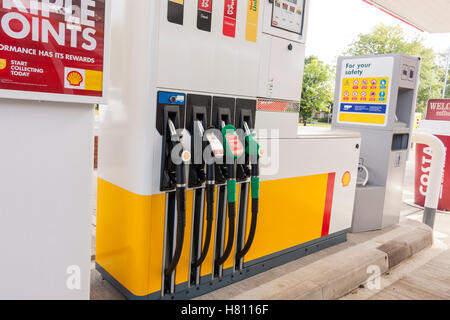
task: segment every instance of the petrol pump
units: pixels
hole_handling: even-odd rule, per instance
[[[115,0],[112,5],[113,29],[112,46],[111,98],[109,105],[101,107],[104,117],[99,138],[99,161],[96,268],[104,277],[129,299],[183,299],[195,297],[344,241],[351,226],[359,154],[360,134],[341,130],[311,131],[297,129],[305,50],[305,38],[309,1],[297,0],[282,1],[236,0],[212,1],[132,0]]]
[[[193,155],[193,162],[190,167],[188,188],[194,188],[194,198],[192,212],[192,226],[193,234],[198,235],[191,238],[191,255],[190,259],[191,263],[190,279],[192,285],[199,284],[200,269],[210,249],[214,216],[215,192],[215,171],[216,163],[222,159],[224,154],[222,143],[216,135],[215,132],[211,132],[211,97],[196,95],[188,95],[187,128],[191,135],[191,151]],[[204,236],[203,234],[203,223],[205,219],[205,206],[206,208],[206,228]],[[205,193],[206,195],[206,205],[205,202]]]
[[[353,232],[360,232],[377,230],[399,223],[402,200],[402,189],[408,155],[410,148],[412,131],[414,127],[415,110],[418,90],[421,58],[400,54],[388,54],[386,55],[347,57],[340,57],[338,61],[337,72],[335,105],[333,117],[333,128],[351,130],[360,132],[362,137],[360,166],[365,182],[357,186],[353,222]]]

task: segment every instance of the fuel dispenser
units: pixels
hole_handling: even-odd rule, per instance
[[[227,189],[227,183],[235,174],[234,159],[230,165],[230,157],[229,150],[226,146],[227,142],[224,138],[223,134],[226,127],[231,127],[235,120],[235,115],[236,99],[228,97],[214,97],[212,113],[213,121],[213,125],[222,139],[222,144],[224,148],[224,157],[221,162],[216,165],[217,203],[217,212],[215,228],[214,253],[213,277],[218,278],[222,278],[224,264],[231,254],[232,246],[234,242],[234,236],[236,224],[235,217],[236,215],[232,209],[228,207],[227,196],[231,191]],[[229,237],[225,237],[227,232]]]
[[[114,0],[112,4],[113,30],[122,30],[111,37],[112,61],[110,103],[101,109],[104,117],[99,136],[99,151],[96,270],[129,299],[182,299],[195,297],[344,241],[351,226],[360,142],[359,133],[343,131],[317,132],[297,132],[309,1],[182,1]]]
[[[238,163],[237,170],[237,178],[240,183],[239,194],[238,219],[238,228],[236,242],[236,248],[235,269],[242,271],[243,267],[243,258],[250,248],[256,231],[256,223],[257,207],[252,200],[252,215],[250,232],[248,242],[245,241],[245,237],[247,221],[246,222],[247,212],[249,207],[248,203],[249,197],[249,183],[251,179],[252,199],[256,193],[256,180],[259,175],[258,161],[251,152],[259,153],[259,146],[254,138],[256,135],[252,132],[255,128],[257,102],[253,100],[238,99],[236,103],[236,124],[238,134],[244,145],[245,153]]]
[[[222,143],[216,133],[211,127],[212,105],[212,98],[208,96],[194,95],[188,94],[187,122],[187,128],[191,135],[191,149],[194,156],[189,173],[189,187],[194,189],[194,194],[192,226],[193,235],[191,241],[191,260],[190,285],[200,285],[200,268],[205,261],[211,246],[211,242],[214,218],[215,196],[215,172],[217,164],[222,162],[224,154]],[[205,205],[205,192],[206,194],[206,229],[204,237],[203,235],[203,224],[205,217],[204,211]]]
[[[167,193],[166,200],[165,226],[164,255],[163,259],[164,281],[163,287],[166,293],[174,293],[174,272],[180,260],[184,244],[185,231],[186,225],[186,177],[185,170],[186,162],[190,161],[191,156],[189,151],[184,149],[182,141],[183,137],[185,100],[185,95],[181,94],[166,92],[158,92],[157,122],[158,130],[162,137],[161,168],[161,181],[160,190]]]
[[[353,223],[353,232],[362,232],[380,229],[399,223],[402,199],[402,188],[414,122],[420,70],[420,58],[401,54],[390,54],[386,55],[350,57],[340,57],[338,61],[335,104],[333,116],[333,129],[345,129],[360,132],[362,137],[360,164],[364,182],[357,187]]]

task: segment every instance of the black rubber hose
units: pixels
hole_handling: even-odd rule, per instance
[[[228,213],[229,225],[228,236],[227,245],[225,250],[222,256],[216,262],[216,266],[218,267],[222,265],[229,257],[231,253],[233,245],[234,239],[235,229],[236,203],[234,202],[229,202],[228,205]]]
[[[252,217],[250,229],[249,234],[247,241],[244,246],[244,247],[236,256],[237,262],[241,259],[247,254],[251,247],[252,246],[256,231],[258,213],[259,199],[252,199]]]
[[[209,184],[206,186],[207,198],[207,217],[206,215],[207,225],[204,246],[201,253],[200,258],[193,264],[193,268],[197,268],[200,267],[206,258],[208,253],[211,241],[212,230],[214,214],[214,196],[215,184]]]
[[[241,259],[247,254],[251,247],[253,243],[256,231],[257,224],[257,220],[259,209],[259,198],[252,198],[252,217],[250,229],[248,238],[243,248],[236,256],[237,262]],[[258,159],[256,159],[256,163],[252,165],[251,170],[252,177],[259,177],[259,163]]]
[[[186,222],[186,190],[184,172],[185,174],[184,164],[177,165],[177,182],[178,184],[176,189],[177,203],[177,229],[176,246],[174,254],[171,260],[170,265],[166,268],[165,273],[168,276],[170,276],[178,265],[181,255],[183,247],[185,230]]]

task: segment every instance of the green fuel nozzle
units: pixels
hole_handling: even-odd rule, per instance
[[[259,159],[261,156],[262,149],[258,143],[255,139],[256,134],[250,134],[245,137],[246,143],[246,152],[250,159],[252,169],[251,186],[252,199],[259,199],[259,184],[260,180],[259,175]]]
[[[227,125],[222,128],[223,141],[223,145],[225,153],[225,162],[228,168],[227,192],[228,202],[228,213],[229,227],[227,244],[225,249],[223,255],[216,260],[216,267],[221,266],[230,256],[233,246],[235,230],[236,204],[236,160],[243,156],[244,152],[244,148],[236,132],[236,128],[231,125]]]
[[[246,147],[245,149],[246,153],[249,157],[251,165],[251,177],[252,215],[249,234],[248,238],[242,250],[238,252],[236,256],[236,260],[239,261],[244,258],[251,248],[256,234],[257,222],[259,207],[260,180],[259,173],[259,158],[262,156],[263,150],[255,139],[256,135],[251,133],[245,137]]]
[[[232,125],[226,125],[222,130],[223,139],[224,141],[223,145],[225,150],[225,156],[229,159],[235,159],[235,160],[243,156],[244,152],[244,148],[236,132],[236,128]]]
[[[228,167],[229,176],[228,178],[227,185],[228,203],[236,203],[236,160],[243,156],[244,152],[244,148],[236,132],[236,128],[231,125],[227,125],[222,129],[224,152],[225,150],[225,160]]]

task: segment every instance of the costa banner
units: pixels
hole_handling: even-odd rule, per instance
[[[429,146],[418,144],[416,148],[415,175],[415,192],[414,201],[416,205],[424,206],[427,194],[429,183],[429,177],[431,169],[432,151]],[[450,211],[450,156],[449,152],[450,142],[450,131],[447,135],[436,135],[444,144],[447,150],[446,161],[443,177],[439,194],[438,210],[446,211]]]
[[[93,99],[77,99],[83,102],[100,102],[104,92],[104,66],[105,34],[105,0],[1,0],[0,5],[0,97],[16,97],[10,92],[16,92],[18,98],[30,97],[30,93],[48,94],[49,100],[64,101],[77,101],[76,97],[89,97]]]
[[[428,104],[426,120],[422,122],[420,128],[432,134],[441,140],[446,149],[446,155],[445,166],[439,197],[438,210],[450,211],[450,99],[430,99]],[[418,144],[416,148],[415,189],[415,203],[421,206],[424,205],[429,183],[429,176],[431,168],[432,155],[432,151],[429,146]]]

